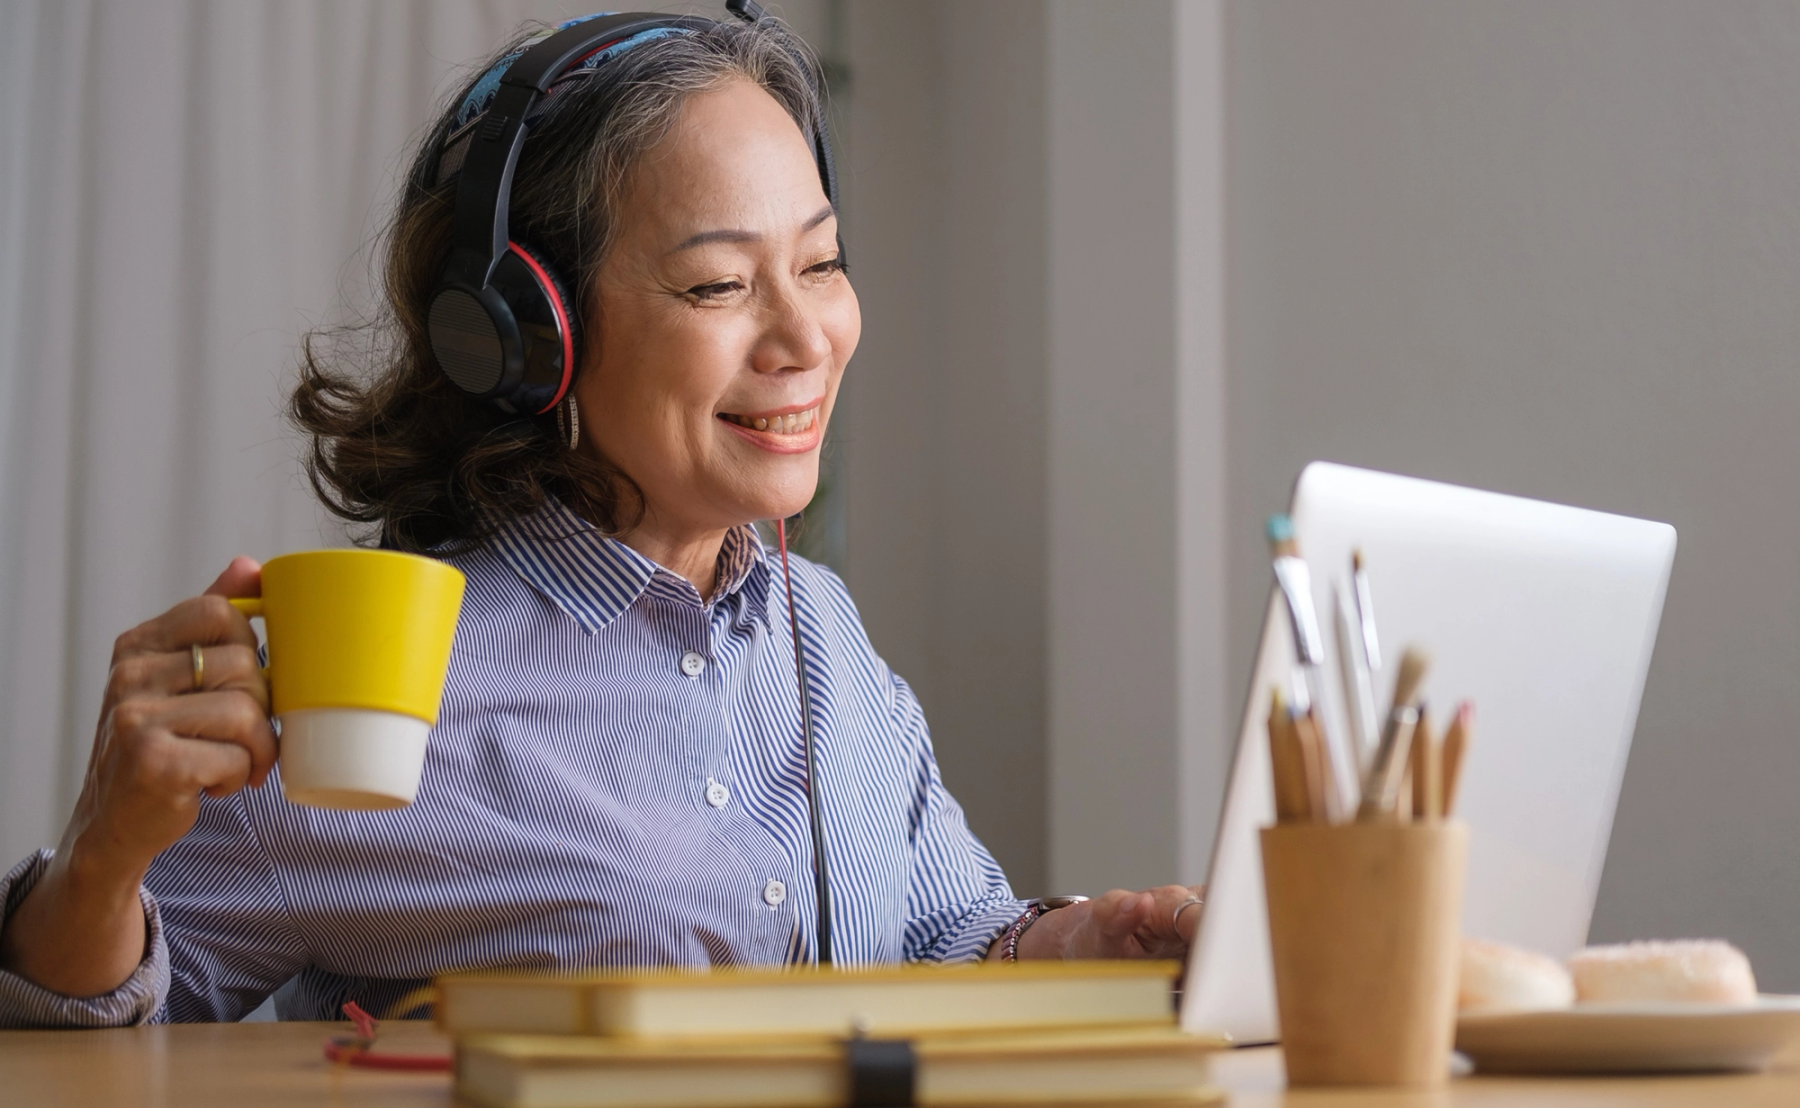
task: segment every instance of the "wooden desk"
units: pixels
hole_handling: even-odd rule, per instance
[[[321,1106],[450,1106],[449,1075],[384,1072],[333,1067],[320,1054],[327,1036],[345,1033],[346,1024],[302,1023],[169,1026],[106,1031],[0,1032],[0,1103],[57,1108],[108,1108],[115,1105],[178,1108]],[[1283,1090],[1278,1051],[1268,1048],[1223,1052],[1215,1064],[1215,1081],[1230,1092],[1232,1108],[1287,1106],[1431,1108],[1446,1106],[1590,1108],[1729,1105],[1735,1108],[1770,1108],[1800,1105],[1800,1066],[1785,1065],[1768,1074],[1586,1079],[1471,1077],[1457,1080],[1441,1093],[1410,1093],[1387,1090]],[[383,1044],[396,1051],[438,1051],[445,1046],[427,1024],[395,1023],[384,1026]]]

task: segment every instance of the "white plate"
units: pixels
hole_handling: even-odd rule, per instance
[[[1557,1010],[1465,1014],[1457,1022],[1456,1049],[1469,1056],[1479,1072],[1655,1072],[1763,1069],[1777,1052],[1800,1036],[1800,996],[1763,994],[1750,1006],[1683,1003],[1592,1003]]]

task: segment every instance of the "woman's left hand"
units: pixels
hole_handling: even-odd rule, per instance
[[[1201,909],[1192,899],[1203,896],[1204,886],[1168,885],[1141,892],[1114,890],[1100,897],[1043,914],[1021,934],[1017,952],[1020,959],[1034,958],[1091,959],[1136,958],[1183,958],[1197,930]]]

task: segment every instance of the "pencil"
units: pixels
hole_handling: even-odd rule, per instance
[[[1443,817],[1442,760],[1442,747],[1431,731],[1428,714],[1421,704],[1419,720],[1415,728],[1411,745],[1410,774],[1412,819],[1421,822],[1436,821]]]
[[[1308,822],[1311,818],[1310,804],[1302,751],[1287,708],[1279,691],[1273,690],[1268,725],[1275,808],[1278,823]]]
[[[1315,716],[1310,711],[1302,715],[1291,715],[1291,723],[1299,745],[1312,822],[1333,822],[1337,817],[1339,805],[1335,777],[1329,753],[1318,727]]]
[[[1463,763],[1465,759],[1472,733],[1474,707],[1472,702],[1465,701],[1459,707],[1443,740],[1442,759],[1442,796],[1443,813],[1446,818],[1453,813]]]

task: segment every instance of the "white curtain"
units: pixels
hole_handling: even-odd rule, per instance
[[[268,556],[343,540],[315,503],[296,461],[300,444],[278,415],[304,331],[365,305],[375,236],[413,140],[462,66],[490,52],[521,19],[573,15],[582,5],[538,0],[376,0],[305,3],[179,0],[0,0],[0,867],[58,836],[84,768],[113,639],[122,631],[203,588],[234,553]]]

